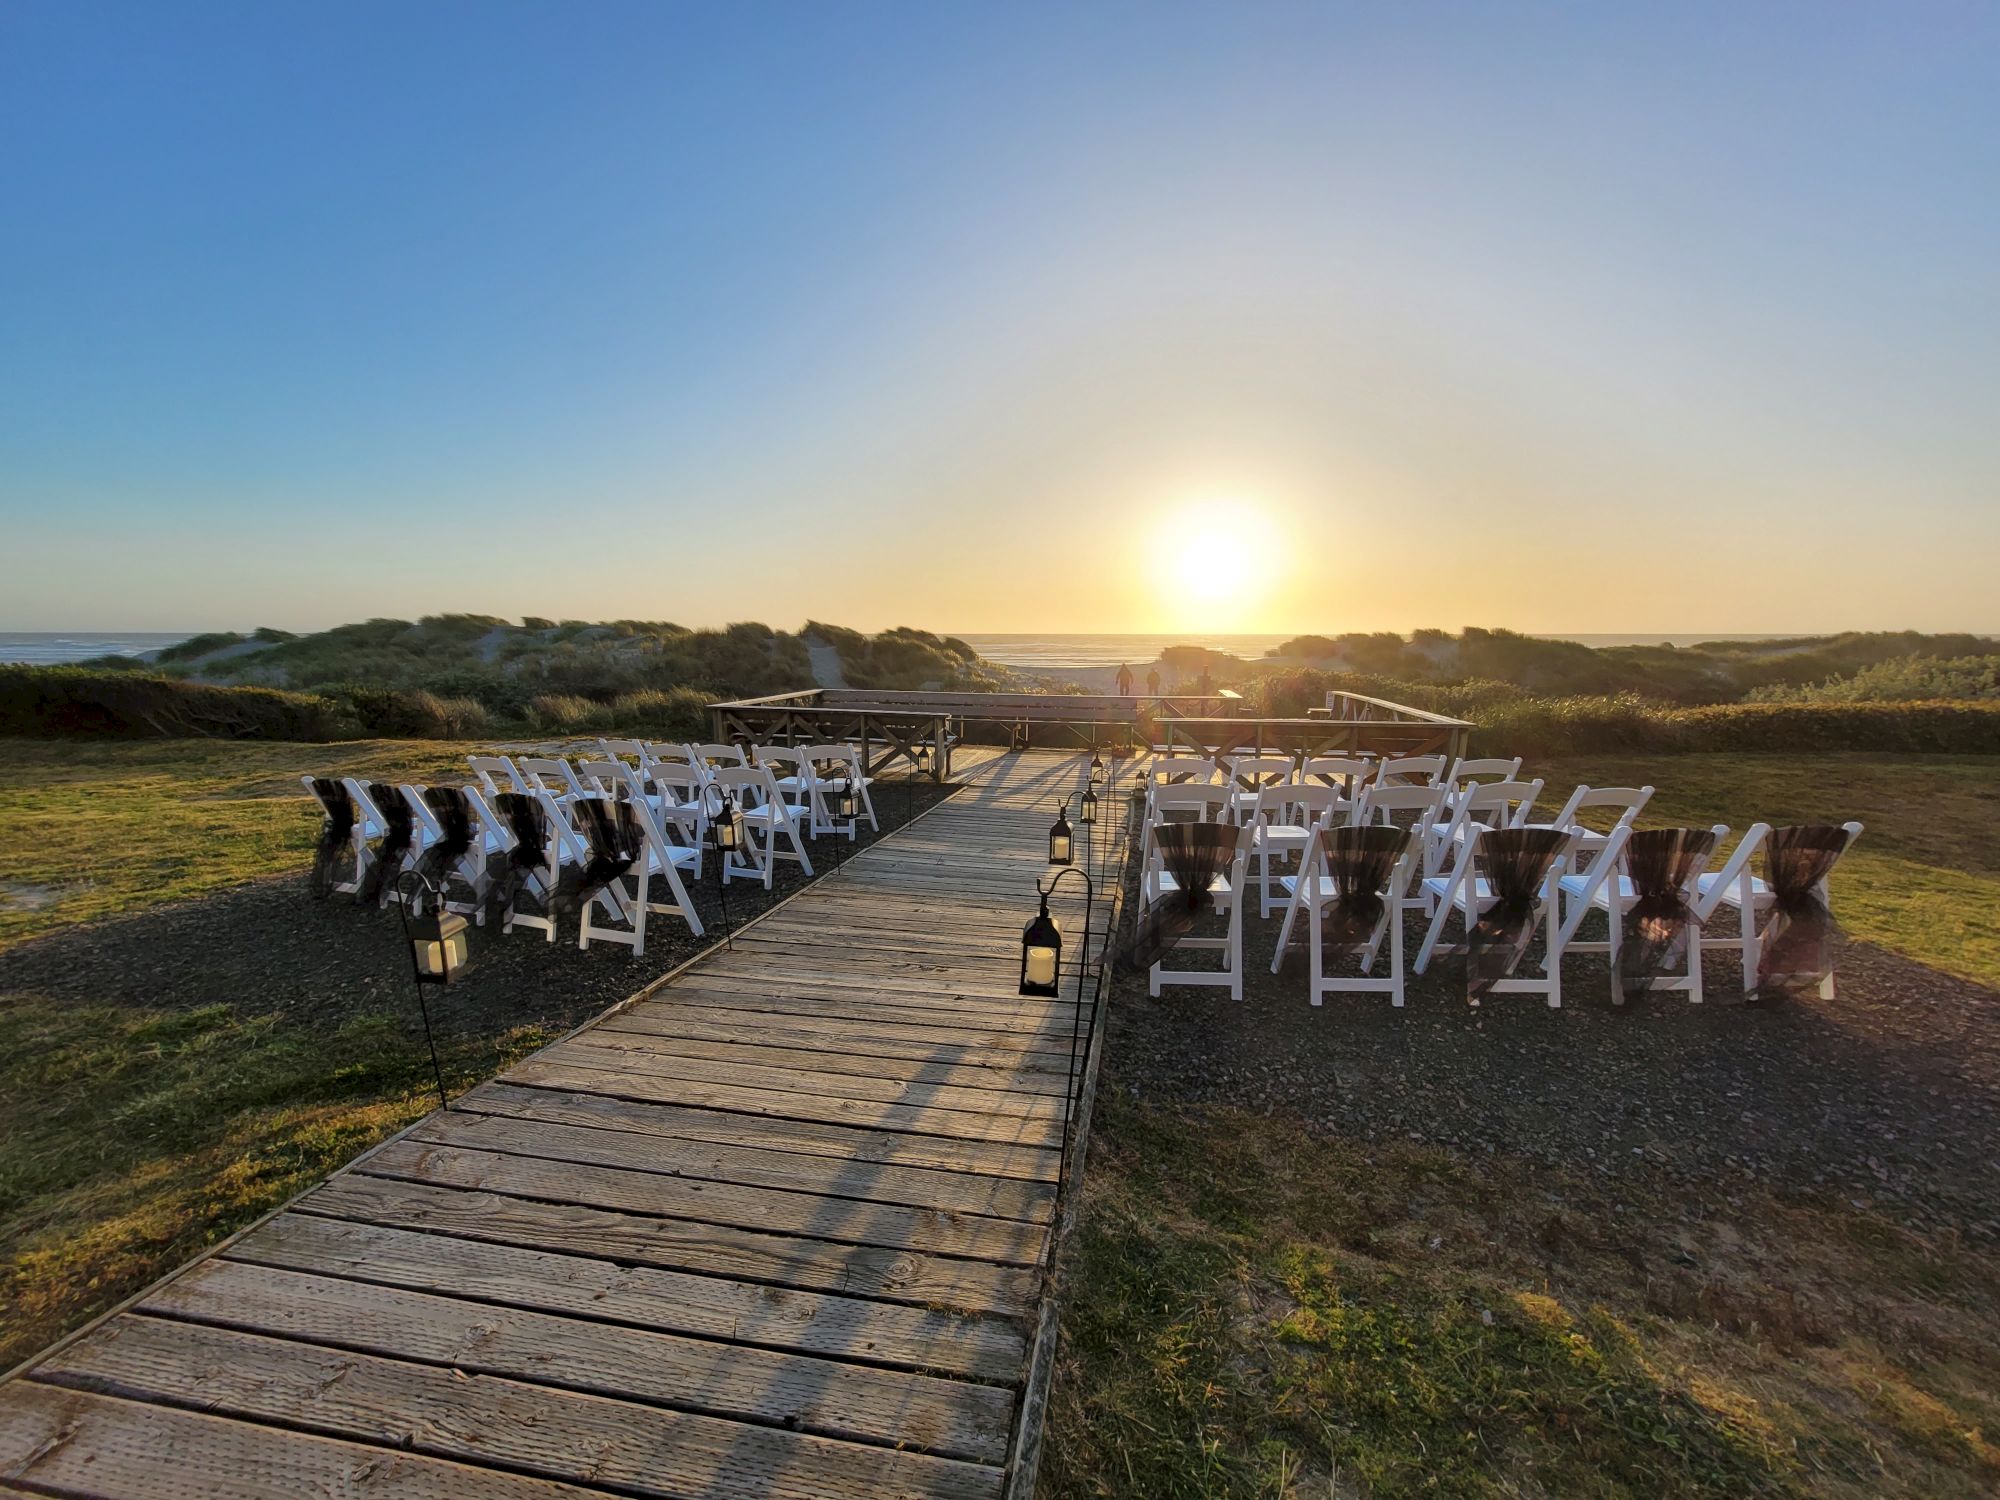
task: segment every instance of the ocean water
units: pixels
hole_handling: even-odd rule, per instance
[[[1257,658],[1298,634],[1204,634],[1193,632],[1150,634],[986,634],[943,632],[957,635],[990,661],[1027,670],[1138,665],[1156,660],[1165,648],[1176,645],[1199,646],[1244,658]],[[1706,632],[1675,634],[1585,634],[1548,637],[1598,647],[1671,644],[1684,647],[1716,639],[1760,640],[1783,639],[1787,636]]]
[[[0,633],[0,662],[50,665],[81,661],[104,655],[137,656],[145,652],[162,649],[189,639],[196,631],[103,633],[89,632],[30,632]]]

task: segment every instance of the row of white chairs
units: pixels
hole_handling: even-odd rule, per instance
[[[483,924],[495,883],[513,870],[502,921],[505,932],[522,925],[556,937],[555,897],[565,877],[591,865],[594,837],[622,805],[635,841],[615,852],[631,861],[580,904],[578,947],[610,941],[644,953],[648,914],[677,914],[697,937],[704,930],[687,888],[705,874],[711,823],[729,808],[743,834],[736,849],[723,854],[719,880],[752,879],[771,889],[778,860],[789,860],[813,874],[807,840],[822,836],[856,838],[861,820],[878,827],[857,751],[849,745],[759,747],[754,756],[726,745],[652,746],[629,762],[618,751],[637,742],[610,741],[599,757],[469,756],[474,780],[459,789],[365,782],[357,778],[301,778],[333,819],[337,800],[346,802],[348,872],[330,890],[355,895],[374,889],[382,906],[401,898],[404,872],[424,867],[446,888],[447,903]],[[856,803],[851,817],[839,818],[830,792],[847,776]],[[452,852],[447,810],[462,806],[461,849]],[[674,759],[653,752],[670,748],[684,752]]]
[[[1500,829],[1544,829],[1554,835],[1556,854],[1537,894],[1533,931],[1542,938],[1541,960],[1534,973],[1512,973],[1492,986],[1492,993],[1539,993],[1552,1008],[1561,1004],[1561,962],[1566,953],[1609,953],[1614,1001],[1624,999],[1617,961],[1624,918],[1637,896],[1624,864],[1627,845],[1653,788],[1577,788],[1551,820],[1531,816],[1543,783],[1469,780],[1457,789],[1443,775],[1433,784],[1373,780],[1351,790],[1296,781],[1260,787],[1253,802],[1236,800],[1242,788],[1201,782],[1155,782],[1142,857],[1141,899],[1149,903],[1177,889],[1155,836],[1162,825],[1190,820],[1236,826],[1236,852],[1229,868],[1211,882],[1210,897],[1224,924],[1221,936],[1181,939],[1180,946],[1221,952],[1221,968],[1171,970],[1156,962],[1149,972],[1150,993],[1159,995],[1164,984],[1224,986],[1238,1000],[1243,994],[1243,919],[1255,896],[1259,917],[1284,913],[1271,970],[1278,973],[1301,922],[1308,952],[1308,994],[1316,1007],[1329,992],[1385,993],[1402,1006],[1407,973],[1423,974],[1441,950],[1452,918],[1469,930],[1496,897],[1482,866],[1486,846]],[[1748,830],[1718,870],[1708,869],[1715,853],[1693,864],[1682,895],[1694,920],[1682,971],[1651,978],[1650,987],[1686,992],[1697,1004],[1702,998],[1700,951],[1731,947],[1740,955],[1745,993],[1755,993],[1772,890],[1751,866],[1773,830],[1759,822]],[[1384,911],[1362,952],[1359,975],[1332,973],[1320,927],[1338,892],[1324,859],[1321,833],[1342,825],[1401,827],[1408,838],[1381,892]],[[1413,965],[1405,966],[1403,913],[1415,910],[1424,921],[1424,937]],[[1724,906],[1738,913],[1738,933],[1717,939],[1700,935],[1703,925]],[[1583,943],[1576,934],[1591,911],[1603,911],[1611,927],[1607,941]],[[1843,825],[1848,847],[1863,829],[1852,822]],[[1719,824],[1712,830],[1718,851],[1730,830]],[[1582,821],[1593,810],[1608,829]],[[1819,991],[1830,998],[1833,978],[1826,975]],[[1373,973],[1387,947],[1387,973]]]

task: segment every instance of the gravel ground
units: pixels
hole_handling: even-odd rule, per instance
[[[1383,996],[1329,996],[1320,1010],[1308,1005],[1303,954],[1278,977],[1269,972],[1278,920],[1246,922],[1246,997],[1238,1003],[1221,990],[1173,989],[1149,999],[1143,973],[1121,974],[1108,1017],[1107,1083],[1156,1104],[1218,1105],[1296,1117],[1311,1129],[1351,1141],[1417,1140],[1467,1152],[1505,1153],[1618,1179],[1674,1177],[1727,1190],[1731,1181],[1843,1197],[1923,1229],[1951,1228],[1988,1241],[2000,1236],[2000,994],[1863,944],[1842,945],[1835,998],[1742,1000],[1734,955],[1708,955],[1703,1006],[1668,993],[1614,1009],[1603,957],[1573,956],[1565,966],[1563,1009],[1551,1011],[1539,996],[1490,996],[1479,1010],[1465,1005],[1460,968],[1440,957],[1398,1011]]]
[[[331,1026],[356,1016],[391,1012],[417,1025],[408,956],[395,909],[362,908],[347,897],[312,900],[303,866],[297,874],[252,882],[220,895],[60,932],[0,954],[0,992],[32,992],[77,1003],[175,1009],[226,1003],[248,1015],[280,1013],[290,1020]],[[643,958],[615,945],[576,948],[574,918],[564,921],[554,944],[527,928],[502,937],[473,929],[471,971],[446,991],[432,991],[434,1021],[444,1036],[490,1035],[516,1025],[571,1027],[625,997],[723,936],[718,891],[712,873],[690,892],[709,934],[697,940],[678,918],[653,915]],[[891,782],[875,786],[876,810],[885,835],[950,792],[928,782]],[[809,882],[795,863],[779,863],[772,892],[742,880],[727,887],[728,915],[737,925]],[[821,874],[833,869],[831,839],[807,845]],[[873,841],[865,829],[857,845],[842,844],[842,858]]]

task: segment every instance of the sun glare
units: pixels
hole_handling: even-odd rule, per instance
[[[1192,504],[1154,524],[1150,561],[1150,577],[1164,625],[1170,628],[1241,628],[1260,613],[1261,597],[1272,576],[1272,535],[1266,516],[1253,505],[1236,499],[1215,499]]]

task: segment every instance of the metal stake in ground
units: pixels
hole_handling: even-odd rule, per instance
[[[441,1108],[448,1108],[449,1103],[425,998],[427,985],[451,983],[469,968],[468,925],[463,918],[444,909],[444,891],[417,869],[407,869],[397,879],[395,886],[404,936],[409,948],[423,1026]],[[413,922],[410,913],[413,896],[420,891],[424,907]]]
[[[1024,932],[1020,994],[1050,997],[1058,993],[1062,941],[1059,927],[1050,917],[1048,900],[1064,877],[1075,873],[1086,886],[1085,922],[1077,962],[1077,981],[1072,1020],[1072,1042],[1066,1085],[1066,1107],[1063,1153],[1064,1172],[1066,1176],[1076,1104],[1078,1054],[1080,1049],[1084,986],[1094,905],[1094,884],[1085,868],[1069,864],[1058,870],[1045,886],[1038,880],[1035,887],[1040,901],[1040,912]],[[1038,955],[1050,982],[1039,982]]]

